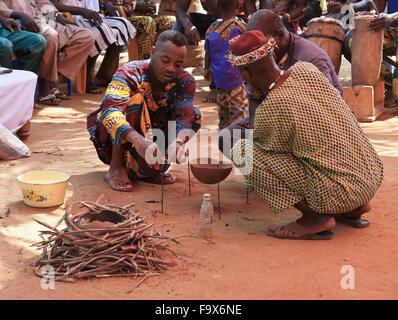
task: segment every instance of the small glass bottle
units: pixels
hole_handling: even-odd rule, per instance
[[[213,230],[214,212],[210,194],[204,194],[203,196],[203,200],[200,211],[200,228],[199,233],[201,237],[206,238],[211,238],[213,235]]]

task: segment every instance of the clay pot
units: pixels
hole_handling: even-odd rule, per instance
[[[215,184],[222,181],[228,177],[231,172],[233,167],[232,164],[212,163],[218,161],[210,158],[204,159],[206,158],[196,159],[195,163],[190,163],[190,167],[191,171],[196,179],[205,184]]]

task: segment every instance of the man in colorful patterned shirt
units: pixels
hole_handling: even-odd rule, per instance
[[[105,177],[110,187],[119,191],[132,191],[133,187],[129,179],[145,178],[154,183],[159,183],[161,179],[161,173],[165,173],[169,167],[170,162],[178,162],[184,152],[184,145],[200,127],[202,117],[200,111],[193,104],[193,98],[196,88],[195,78],[183,69],[187,48],[187,41],[184,35],[176,31],[169,30],[163,32],[158,39],[150,60],[136,61],[131,62],[120,68],[115,74],[99,107],[87,117],[87,127],[100,159],[110,167]],[[163,184],[169,184],[175,182],[175,177],[169,174],[163,174]],[[165,135],[164,141],[158,136],[155,144],[151,133],[155,133],[155,129],[161,130]],[[167,144],[167,151],[162,154],[161,145],[162,140]],[[170,124],[175,124],[175,132],[168,132]],[[167,165],[162,161],[167,157]]]

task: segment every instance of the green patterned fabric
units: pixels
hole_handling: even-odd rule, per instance
[[[321,214],[337,214],[347,212],[357,208],[371,200],[382,182],[383,174],[382,162],[351,111],[342,99],[338,90],[333,87],[325,76],[312,64],[305,62],[299,62],[290,68],[291,74],[279,88],[272,90],[256,111],[253,140],[239,140],[232,149],[232,159],[238,168],[243,166],[235,159],[246,158],[246,164],[253,161],[253,171],[246,175],[246,187],[255,191],[268,203],[274,213],[278,213],[304,199],[314,211]],[[252,153],[246,146],[252,143],[253,147]]]

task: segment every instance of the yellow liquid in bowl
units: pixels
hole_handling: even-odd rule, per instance
[[[51,184],[64,182],[68,180],[69,180],[70,176],[68,173],[60,171],[52,170],[34,170],[36,171],[32,171],[24,173],[18,176],[18,180],[23,183],[32,184]]]

